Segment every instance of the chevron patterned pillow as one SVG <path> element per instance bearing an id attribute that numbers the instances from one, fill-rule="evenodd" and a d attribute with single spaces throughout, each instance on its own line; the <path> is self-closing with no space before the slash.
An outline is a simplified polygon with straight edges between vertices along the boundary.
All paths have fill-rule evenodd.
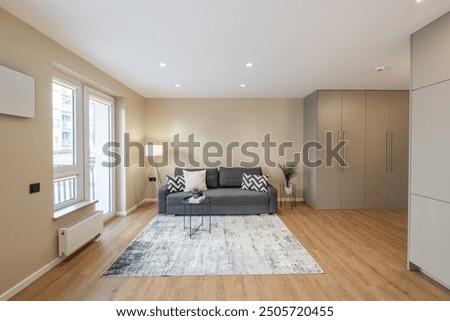
<path id="1" fill-rule="evenodd" d="M 243 177 L 241 187 L 244 190 L 249 190 L 263 192 L 268 192 L 267 186 L 268 176 L 262 175 L 254 175 L 243 173 Z"/>
<path id="2" fill-rule="evenodd" d="M 183 176 L 176 176 L 174 177 L 167 175 L 168 192 L 171 193 L 179 192 L 183 192 L 185 188 L 185 181 Z"/>

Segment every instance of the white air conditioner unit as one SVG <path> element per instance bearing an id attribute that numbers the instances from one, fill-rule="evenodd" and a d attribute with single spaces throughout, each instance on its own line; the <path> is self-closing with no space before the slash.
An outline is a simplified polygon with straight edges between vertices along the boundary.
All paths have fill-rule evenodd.
<path id="1" fill-rule="evenodd" d="M 31 118 L 35 116 L 35 82 L 33 78 L 27 75 L 0 65 L 0 114 L 4 114 L 23 117 Z"/>

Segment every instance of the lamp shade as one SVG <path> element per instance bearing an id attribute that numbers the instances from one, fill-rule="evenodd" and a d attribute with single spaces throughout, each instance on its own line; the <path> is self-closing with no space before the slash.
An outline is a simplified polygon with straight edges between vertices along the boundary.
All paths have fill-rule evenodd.
<path id="1" fill-rule="evenodd" d="M 146 149 L 146 156 L 163 156 L 163 145 L 159 145 L 149 144 Z"/>

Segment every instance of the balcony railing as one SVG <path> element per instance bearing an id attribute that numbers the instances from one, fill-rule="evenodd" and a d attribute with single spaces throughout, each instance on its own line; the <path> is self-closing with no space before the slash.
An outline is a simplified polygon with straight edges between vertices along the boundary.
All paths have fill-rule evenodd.
<path id="1" fill-rule="evenodd" d="M 54 181 L 54 205 L 57 206 L 59 205 L 76 199 L 76 177 L 68 177 L 70 178 L 66 178 Z"/>

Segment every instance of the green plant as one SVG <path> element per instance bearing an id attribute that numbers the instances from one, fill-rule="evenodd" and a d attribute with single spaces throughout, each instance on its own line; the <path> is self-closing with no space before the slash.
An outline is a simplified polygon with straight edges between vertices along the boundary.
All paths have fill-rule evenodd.
<path id="1" fill-rule="evenodd" d="M 286 184 L 286 186 L 289 186 L 289 181 L 290 183 L 291 178 L 295 176 L 295 167 L 290 167 L 287 165 L 282 166 L 280 163 L 279 166 L 282 171 L 285 178 Z"/>

